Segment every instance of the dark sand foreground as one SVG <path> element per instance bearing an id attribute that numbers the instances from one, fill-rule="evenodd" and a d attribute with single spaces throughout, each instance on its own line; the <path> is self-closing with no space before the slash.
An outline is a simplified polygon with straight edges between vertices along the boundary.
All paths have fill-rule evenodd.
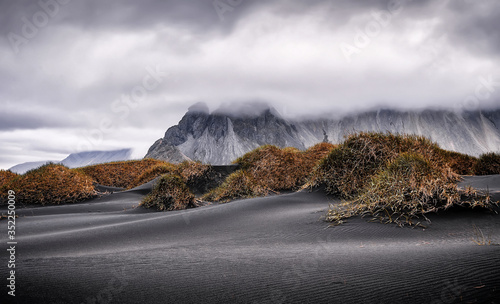
<path id="1" fill-rule="evenodd" d="M 326 303 L 500 303 L 500 246 L 480 246 L 474 243 L 474 227 L 478 227 L 491 242 L 500 243 L 500 215 L 484 212 L 454 210 L 441 215 L 431 215 L 432 225 L 427 229 L 398 228 L 394 226 L 367 222 L 363 219 L 356 218 L 341 226 L 330 228 L 321 219 L 330 204 L 339 203 L 321 192 L 285 194 L 271 197 L 244 200 L 182 211 L 157 213 L 135 207 L 151 186 L 145 185 L 138 189 L 116 193 L 80 204 L 22 209 L 18 206 L 16 261 L 16 302 L 7 296 L 6 284 L 1 288 L 0 303 Z M 499 200 L 500 196 L 500 176 L 467 177 L 462 184 L 487 189 Z M 1 220 L 0 241 L 3 248 L 7 248 L 7 220 Z M 0 267 L 4 283 L 7 276 L 7 255 L 2 248 Z"/>

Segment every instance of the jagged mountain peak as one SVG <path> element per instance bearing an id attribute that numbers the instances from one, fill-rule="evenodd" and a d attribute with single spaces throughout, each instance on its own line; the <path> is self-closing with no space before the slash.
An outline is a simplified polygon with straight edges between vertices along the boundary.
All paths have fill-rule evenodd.
<path id="1" fill-rule="evenodd" d="M 476 156 L 486 152 L 500 152 L 500 110 L 493 110 L 458 113 L 453 111 L 430 109 L 414 111 L 407 111 L 395 109 L 377 109 L 344 116 L 340 118 L 309 118 L 305 120 L 289 120 L 283 117 L 267 103 L 256 102 L 231 105 L 224 105 L 212 113 L 207 112 L 205 107 L 198 105 L 193 109 L 205 109 L 201 111 L 190 109 L 178 124 L 168 129 L 164 138 L 154 144 L 146 156 L 155 158 L 166 151 L 177 151 L 188 158 L 216 165 L 230 163 L 243 154 L 265 144 L 270 144 L 282 147 L 288 146 L 304 149 L 327 139 L 334 143 L 341 143 L 346 135 L 362 131 L 401 133 L 423 135 L 438 143 L 442 148 Z"/>

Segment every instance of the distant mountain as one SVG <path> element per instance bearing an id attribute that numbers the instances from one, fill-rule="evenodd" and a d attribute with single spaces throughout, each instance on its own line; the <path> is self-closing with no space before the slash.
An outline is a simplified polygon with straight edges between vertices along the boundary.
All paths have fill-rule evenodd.
<path id="1" fill-rule="evenodd" d="M 120 161 L 129 160 L 131 156 L 131 149 L 120 149 L 122 150 L 102 151 L 90 151 L 75 153 L 71 154 L 63 160 L 62 159 L 62 164 L 70 168 L 81 167 L 96 164 L 111 162 L 116 161 Z"/>
<path id="2" fill-rule="evenodd" d="M 48 163 L 59 163 L 59 161 L 37 161 L 35 162 L 27 162 L 19 164 L 14 166 L 9 169 L 11 171 L 19 174 L 23 174 L 28 171 L 42 166 Z"/>
<path id="3" fill-rule="evenodd" d="M 342 142 L 345 135 L 361 131 L 391 132 L 423 135 L 438 143 L 442 148 L 476 156 L 489 151 L 500 152 L 500 110 L 465 112 L 460 113 L 442 110 L 400 111 L 387 109 L 366 112 L 337 119 L 319 118 L 315 119 L 293 120 L 284 119 L 275 109 L 264 104 L 248 104 L 236 109 L 227 106 L 210 113 L 206 104 L 198 103 L 190 108 L 178 124 L 168 129 L 163 138 L 156 141 L 149 150 L 146 157 L 156 158 L 174 162 L 187 158 L 217 165 L 228 164 L 245 153 L 265 144 L 270 144 L 282 147 L 291 146 L 302 150 L 319 142 L 327 140 L 333 143 Z"/>
<path id="4" fill-rule="evenodd" d="M 11 171 L 19 174 L 23 174 L 32 169 L 34 169 L 44 165 L 49 162 L 62 164 L 70 168 L 73 168 L 108 162 L 129 160 L 131 155 L 131 149 L 119 149 L 121 150 L 105 151 L 89 151 L 85 152 L 73 153 L 61 161 L 48 161 L 28 162 L 20 164 L 14 166 L 9 169 Z"/>

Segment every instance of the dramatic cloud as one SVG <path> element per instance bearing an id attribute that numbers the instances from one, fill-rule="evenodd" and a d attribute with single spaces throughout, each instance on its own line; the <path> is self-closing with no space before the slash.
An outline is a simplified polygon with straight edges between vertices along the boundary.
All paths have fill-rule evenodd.
<path id="1" fill-rule="evenodd" d="M 500 73 L 498 69 L 500 49 L 500 3 L 495 0 L 440 0 L 430 1 L 403 0 L 305 1 L 291 0 L 137 1 L 20 0 L 0 2 L 0 105 L 0 168 L 7 168 L 20 162 L 61 158 L 72 152 L 132 147 L 136 158 L 143 156 L 150 145 L 182 117 L 189 106 L 200 101 L 206 102 L 212 111 L 236 102 L 257 101 L 270 102 L 284 116 L 340 114 L 380 107 L 416 108 L 443 107 L 458 110 L 497 106 L 500 95 Z"/>

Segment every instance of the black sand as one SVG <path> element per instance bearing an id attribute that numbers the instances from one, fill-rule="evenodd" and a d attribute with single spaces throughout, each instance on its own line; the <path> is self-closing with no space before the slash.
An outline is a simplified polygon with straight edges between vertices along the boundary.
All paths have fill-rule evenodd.
<path id="1" fill-rule="evenodd" d="M 439 215 L 430 215 L 432 223 L 428 229 L 398 228 L 394 226 L 370 223 L 365 219 L 356 218 L 341 226 L 330 228 L 321 219 L 330 204 L 339 203 L 320 192 L 287 194 L 264 198 L 251 199 L 181 211 L 157 213 L 135 208 L 149 188 L 147 184 L 138 189 L 116 193 L 87 202 L 71 205 L 17 209 L 20 216 L 17 220 L 16 302 L 7 296 L 7 287 L 2 287 L 0 303 L 266 303 L 500 303 L 500 246 L 480 246 L 475 243 L 474 227 L 478 227 L 491 242 L 500 244 L 500 216 L 488 212 L 455 210 Z M 468 185 L 500 192 L 500 176 L 467 177 L 461 185 Z M 7 249 L 7 220 L 1 220 L 0 242 Z M 7 277 L 7 254 L 2 254 L 0 262 L 2 277 Z"/>

